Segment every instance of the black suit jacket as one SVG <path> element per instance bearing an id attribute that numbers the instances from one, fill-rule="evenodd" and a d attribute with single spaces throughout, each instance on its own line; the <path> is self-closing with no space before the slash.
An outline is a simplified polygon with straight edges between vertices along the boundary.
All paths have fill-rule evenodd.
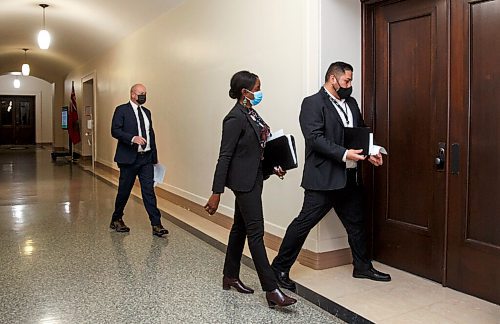
<path id="1" fill-rule="evenodd" d="M 246 192 L 250 191 L 254 186 L 261 161 L 261 149 L 259 137 L 259 128 L 249 115 L 247 111 L 241 104 L 237 103 L 226 116 L 223 121 L 222 137 L 219 156 L 214 176 L 212 189 L 213 193 L 223 193 L 225 186 L 235 191 Z"/>
<path id="2" fill-rule="evenodd" d="M 313 190 L 333 190 L 344 188 L 346 184 L 346 163 L 342 161 L 343 156 L 347 149 L 343 147 L 343 124 L 342 119 L 323 88 L 321 88 L 319 92 L 311 96 L 307 97 L 303 100 L 299 119 L 302 132 L 305 139 L 305 162 L 301 186 L 306 189 Z M 349 97 L 346 101 L 353 115 L 353 125 L 356 127 L 364 127 L 365 125 L 355 98 Z"/>
<path id="3" fill-rule="evenodd" d="M 112 136 L 118 140 L 114 161 L 120 164 L 133 164 L 136 159 L 138 151 L 138 144 L 132 144 L 132 138 L 139 135 L 137 119 L 132 106 L 129 102 L 116 107 L 112 120 L 111 132 Z M 157 164 L 157 153 L 151 113 L 147 108 L 142 107 L 150 123 L 149 131 L 150 139 L 150 146 L 152 154 L 152 163 Z"/>

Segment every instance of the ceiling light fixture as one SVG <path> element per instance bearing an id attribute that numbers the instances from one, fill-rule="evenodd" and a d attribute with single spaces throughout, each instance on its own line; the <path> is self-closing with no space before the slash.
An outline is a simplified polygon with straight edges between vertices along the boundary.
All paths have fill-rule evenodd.
<path id="1" fill-rule="evenodd" d="M 27 51 L 30 49 L 23 48 L 25 60 L 24 58 L 24 64 L 22 66 L 22 75 L 25 76 L 29 76 L 30 72 L 30 67 L 28 63 L 27 62 Z"/>
<path id="2" fill-rule="evenodd" d="M 49 33 L 45 28 L 45 8 L 50 6 L 46 4 L 40 4 L 39 6 L 43 8 L 43 19 L 42 30 L 39 32 L 38 37 L 38 42 L 40 49 L 48 49 L 50 45 L 51 38 Z"/>

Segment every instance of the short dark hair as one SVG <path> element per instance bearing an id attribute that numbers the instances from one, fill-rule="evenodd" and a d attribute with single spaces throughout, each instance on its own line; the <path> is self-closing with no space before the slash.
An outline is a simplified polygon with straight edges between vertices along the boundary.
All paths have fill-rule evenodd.
<path id="1" fill-rule="evenodd" d="M 329 76 L 333 74 L 337 79 L 347 71 L 349 71 L 353 72 L 353 66 L 349 64 L 344 62 L 338 61 L 331 64 L 328 69 L 325 76 L 325 82 L 329 81 L 328 80 Z"/>
<path id="2" fill-rule="evenodd" d="M 251 90 L 255 84 L 258 78 L 257 75 L 247 71 L 239 71 L 232 76 L 230 83 L 229 97 L 233 99 L 240 99 L 242 94 L 241 91 L 243 89 Z"/>

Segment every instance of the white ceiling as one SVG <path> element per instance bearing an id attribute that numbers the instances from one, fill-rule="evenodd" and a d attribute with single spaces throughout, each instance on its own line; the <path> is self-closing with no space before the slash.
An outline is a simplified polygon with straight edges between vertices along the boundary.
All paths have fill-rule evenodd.
<path id="1" fill-rule="evenodd" d="M 183 0 L 48 0 L 0 0 L 0 75 L 14 71 L 20 71 L 24 58 L 23 48 L 28 48 L 27 60 L 31 67 L 31 75 L 48 80 L 64 76 L 74 68 L 84 63 L 128 35 L 167 11 L 180 4 Z M 46 10 L 46 29 L 50 32 L 52 39 L 50 48 L 46 50 L 39 49 L 37 43 L 37 36 L 42 24 L 43 10 L 39 6 L 40 2 L 50 5 Z"/>

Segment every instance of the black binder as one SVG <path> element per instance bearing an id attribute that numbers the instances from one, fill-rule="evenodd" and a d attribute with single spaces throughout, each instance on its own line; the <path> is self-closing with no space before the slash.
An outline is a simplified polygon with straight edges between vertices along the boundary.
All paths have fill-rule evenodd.
<path id="1" fill-rule="evenodd" d="M 279 166 L 284 170 L 288 170 L 293 169 L 298 167 L 298 163 L 297 158 L 294 138 L 293 135 L 283 135 L 267 142 L 264 151 L 263 168 L 263 172 L 264 176 L 268 176 L 273 174 L 274 167 Z"/>
<path id="2" fill-rule="evenodd" d="M 367 127 L 352 127 L 354 128 L 344 127 L 344 147 L 347 149 L 363 149 L 362 155 L 369 155 L 370 137 L 371 130 Z"/>

